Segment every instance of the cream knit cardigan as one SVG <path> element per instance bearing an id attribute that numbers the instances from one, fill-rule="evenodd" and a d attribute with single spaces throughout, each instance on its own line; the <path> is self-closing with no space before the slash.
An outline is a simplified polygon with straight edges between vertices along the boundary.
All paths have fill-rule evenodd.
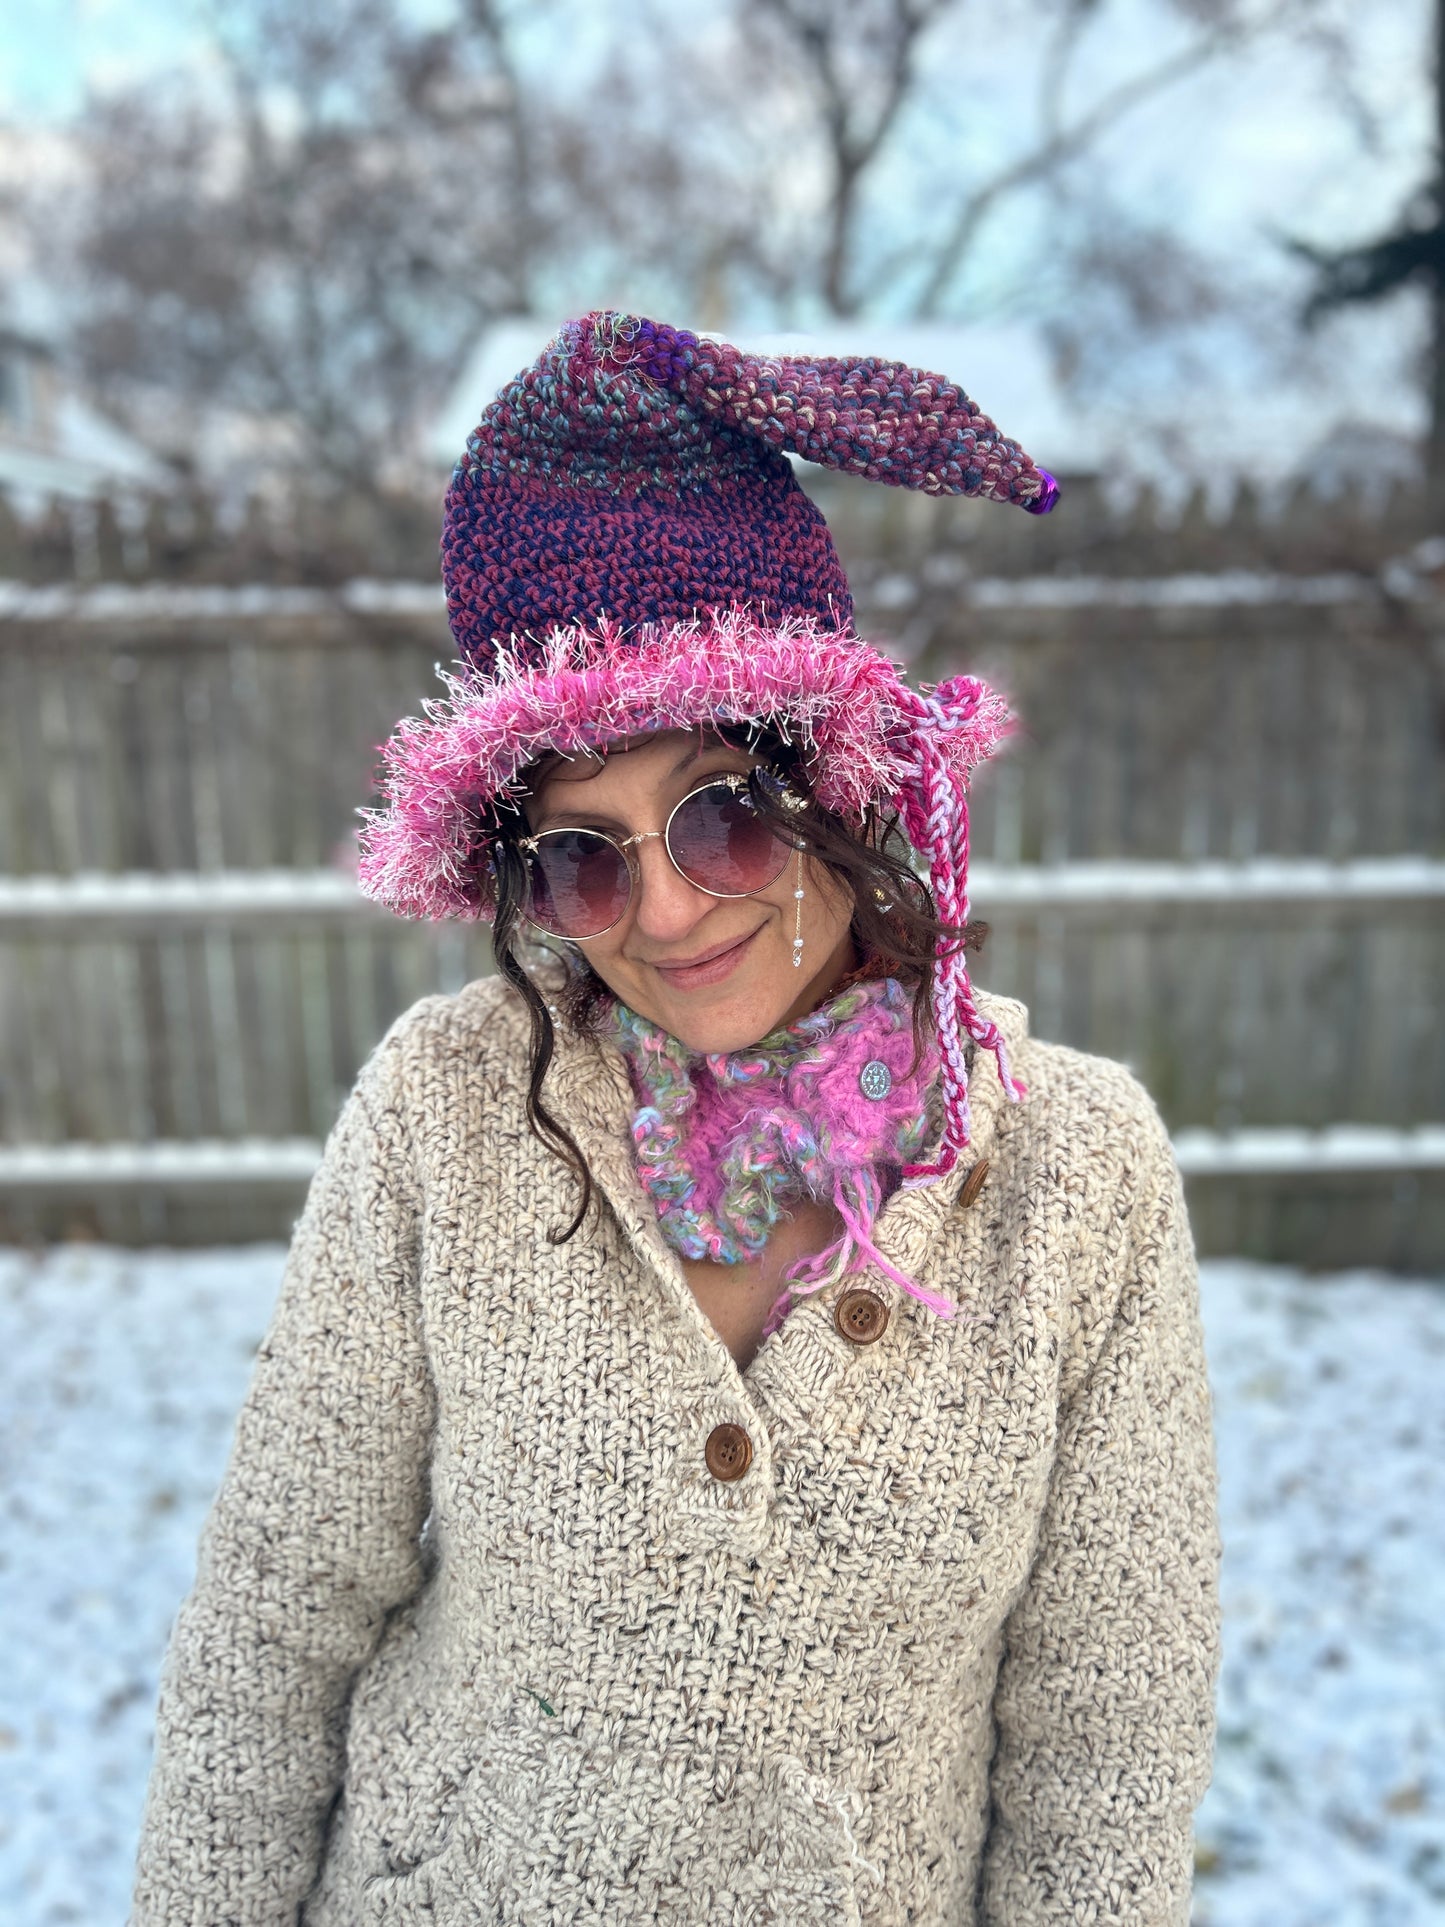
<path id="1" fill-rule="evenodd" d="M 443 1927 L 662 1922 L 681 1927 L 1044 1927 L 1044 1923 L 1187 1923 L 1193 1811 L 1210 1777 L 1218 1641 L 1215 1467 L 1193 1248 L 1177 1167 L 1155 1105 L 1122 1065 L 1029 1038 L 1023 1004 L 980 993 L 1031 1092 L 1011 1105 L 984 1055 L 972 1081 L 974 1145 L 953 1176 L 892 1198 L 877 1224 L 885 1255 L 962 1307 L 948 1322 L 871 1276 L 892 1314 L 880 1341 L 857 1347 L 834 1328 L 835 1289 L 802 1303 L 741 1373 L 695 1303 L 632 1171 L 626 1071 L 610 1047 L 564 1039 L 548 1085 L 601 1190 L 596 1216 L 571 1244 L 546 1236 L 574 1207 L 575 1185 L 524 1122 L 525 1014 L 511 991 L 489 979 L 406 1012 L 363 1068 L 314 1180 L 165 1661 L 131 1921 L 134 1927 Z M 703 1445 L 721 1421 L 746 1429 L 753 1459 L 735 1483 L 710 1475 Z M 988 1177 L 967 1209 L 958 1196 L 977 1158 Z"/>

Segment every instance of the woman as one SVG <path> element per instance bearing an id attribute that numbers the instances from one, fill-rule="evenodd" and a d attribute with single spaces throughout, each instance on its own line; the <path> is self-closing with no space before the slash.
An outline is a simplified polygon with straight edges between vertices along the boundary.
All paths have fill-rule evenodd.
<path id="1" fill-rule="evenodd" d="M 846 580 L 783 450 L 905 485 L 1048 508 L 1056 486 L 947 382 L 888 364 L 763 362 L 660 325 L 604 314 L 573 323 L 487 410 L 448 491 L 443 573 L 466 674 L 392 740 L 383 809 L 367 825 L 364 885 L 407 915 L 491 915 L 500 974 L 404 1014 L 364 1068 L 315 1178 L 165 1666 L 132 1927 L 518 1923 L 1185 1923 L 1192 1812 L 1209 1779 L 1218 1635 L 1214 1469 L 1192 1244 L 1177 1170 L 1155 1106 L 1124 1067 L 1030 1038 L 1022 1004 L 972 991 L 967 972 L 967 776 L 1010 726 L 1003 701 L 969 677 L 921 695 L 853 632 Z"/>

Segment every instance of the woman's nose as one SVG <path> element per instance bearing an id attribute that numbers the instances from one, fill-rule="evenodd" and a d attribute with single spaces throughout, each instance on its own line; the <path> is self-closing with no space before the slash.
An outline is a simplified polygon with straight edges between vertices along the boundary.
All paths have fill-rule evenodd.
<path id="1" fill-rule="evenodd" d="M 655 941 L 673 942 L 686 935 L 706 913 L 716 900 L 690 883 L 674 866 L 661 838 L 648 838 L 635 845 L 638 867 L 638 896 L 635 925 L 638 932 Z"/>

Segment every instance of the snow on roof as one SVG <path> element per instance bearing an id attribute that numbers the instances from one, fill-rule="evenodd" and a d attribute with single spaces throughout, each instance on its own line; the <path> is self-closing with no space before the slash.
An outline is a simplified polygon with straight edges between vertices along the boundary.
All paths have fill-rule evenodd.
<path id="1" fill-rule="evenodd" d="M 49 432 L 42 446 L 30 439 L 8 439 L 0 430 L 0 490 L 15 499 L 22 512 L 36 512 L 54 497 L 84 500 L 120 493 L 169 493 L 175 486 L 174 472 L 127 432 L 73 394 L 63 393 L 56 398 Z"/>

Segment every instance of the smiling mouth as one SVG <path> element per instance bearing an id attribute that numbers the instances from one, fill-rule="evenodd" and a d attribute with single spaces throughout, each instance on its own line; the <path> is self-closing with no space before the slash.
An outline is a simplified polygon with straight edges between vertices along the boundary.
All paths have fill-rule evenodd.
<path id="1" fill-rule="evenodd" d="M 699 957 L 681 962 L 654 962 L 652 967 L 672 983 L 681 987 L 701 986 L 722 980 L 740 962 L 762 925 L 743 937 L 703 953 Z"/>

